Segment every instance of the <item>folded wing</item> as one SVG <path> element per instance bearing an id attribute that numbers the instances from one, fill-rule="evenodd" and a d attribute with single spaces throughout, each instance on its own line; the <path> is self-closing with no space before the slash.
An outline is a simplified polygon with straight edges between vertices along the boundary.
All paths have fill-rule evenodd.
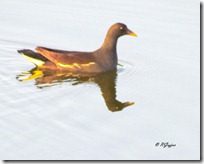
<path id="1" fill-rule="evenodd" d="M 87 64 L 93 62 L 94 62 L 94 57 L 90 54 L 92 53 L 86 52 L 68 51 L 59 50 L 51 49 L 43 47 L 37 47 L 35 50 L 40 54 L 57 65 L 62 65 L 79 64 Z"/>

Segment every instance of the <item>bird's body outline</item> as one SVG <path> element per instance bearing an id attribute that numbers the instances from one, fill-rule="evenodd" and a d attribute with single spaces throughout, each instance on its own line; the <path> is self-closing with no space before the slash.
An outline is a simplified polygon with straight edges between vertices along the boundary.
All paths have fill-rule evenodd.
<path id="1" fill-rule="evenodd" d="M 117 41 L 120 36 L 127 35 L 137 36 L 136 34 L 129 30 L 125 24 L 120 23 L 116 23 L 110 27 L 106 36 L 104 42 L 100 48 L 92 52 L 88 52 L 72 51 L 53 49 L 39 46 L 35 48 L 36 52 L 33 51 L 28 49 L 18 50 L 18 52 L 32 62 L 38 67 L 43 70 L 43 69 L 63 71 L 70 72 L 76 72 L 96 73 L 105 72 L 110 70 L 114 70 L 116 67 L 118 62 L 117 51 L 116 49 L 117 45 Z"/>

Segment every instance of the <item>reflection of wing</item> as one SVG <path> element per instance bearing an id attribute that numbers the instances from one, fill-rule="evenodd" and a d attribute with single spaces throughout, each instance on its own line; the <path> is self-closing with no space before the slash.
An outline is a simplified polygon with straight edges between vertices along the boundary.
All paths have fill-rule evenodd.
<path id="1" fill-rule="evenodd" d="M 23 72 L 16 76 L 16 79 L 21 82 L 27 82 L 25 81 L 35 80 L 35 85 L 39 88 L 43 88 L 55 85 L 59 85 L 65 82 L 69 82 L 73 85 L 75 85 L 87 82 L 92 82 L 96 79 L 93 78 L 97 75 L 94 73 L 74 73 L 70 72 L 52 71 L 49 70 L 45 71 L 41 70 L 36 67 L 28 72 Z"/>
<path id="2" fill-rule="evenodd" d="M 42 47 L 38 47 L 37 46 L 36 51 L 57 65 L 63 66 L 64 65 L 72 65 L 89 64 L 93 62 L 94 62 L 94 58 L 91 53 L 85 52 L 67 51 L 51 49 L 46 48 Z"/>

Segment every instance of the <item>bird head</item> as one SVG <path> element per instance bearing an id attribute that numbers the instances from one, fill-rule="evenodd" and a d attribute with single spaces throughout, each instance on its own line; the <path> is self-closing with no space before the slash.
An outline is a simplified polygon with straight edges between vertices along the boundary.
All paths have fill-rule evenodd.
<path id="1" fill-rule="evenodd" d="M 114 37 L 119 37 L 124 35 L 128 35 L 132 36 L 137 37 L 137 34 L 132 31 L 129 29 L 128 28 L 125 24 L 121 23 L 115 23 L 115 24 L 111 26 L 108 33 L 111 35 L 116 36 Z"/>

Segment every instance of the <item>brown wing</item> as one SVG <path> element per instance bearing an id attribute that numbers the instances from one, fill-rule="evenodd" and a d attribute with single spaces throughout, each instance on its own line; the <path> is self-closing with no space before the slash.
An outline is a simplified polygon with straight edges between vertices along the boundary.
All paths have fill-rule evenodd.
<path id="1" fill-rule="evenodd" d="M 94 62 L 94 58 L 92 54 L 93 53 L 86 52 L 68 51 L 52 49 L 47 48 L 43 47 L 37 47 L 35 50 L 46 58 L 53 62 L 53 63 L 58 64 L 58 63 L 65 64 L 71 64 L 75 63 L 80 64 L 84 64 L 92 62 Z"/>

